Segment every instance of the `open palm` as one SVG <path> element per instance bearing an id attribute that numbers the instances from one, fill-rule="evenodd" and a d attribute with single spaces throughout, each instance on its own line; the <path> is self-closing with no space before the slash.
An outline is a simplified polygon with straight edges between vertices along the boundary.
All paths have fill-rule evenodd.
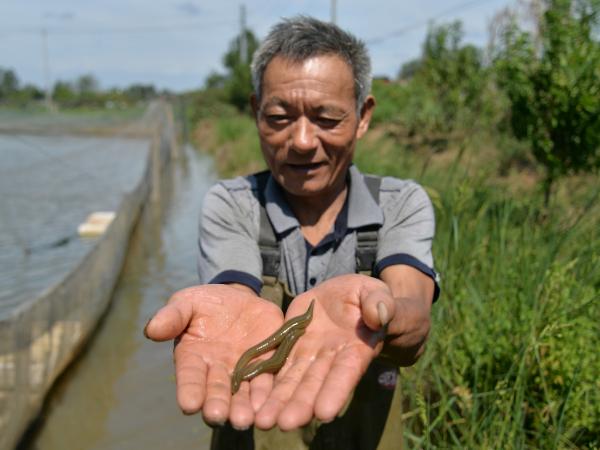
<path id="1" fill-rule="evenodd" d="M 145 332 L 150 339 L 160 341 L 177 339 L 174 352 L 178 403 L 184 412 L 189 414 L 201 411 L 207 423 L 222 424 L 228 419 L 236 426 L 242 428 L 251 425 L 254 419 L 254 410 L 251 404 L 249 383 L 244 383 L 236 395 L 231 397 L 231 374 L 237 360 L 246 349 L 273 333 L 283 322 L 282 312 L 277 306 L 256 296 L 225 285 L 205 285 L 188 288 L 176 293 L 165 307 L 158 311 L 146 327 Z M 251 383 L 265 396 L 270 388 L 272 375 L 263 374 Z"/>
<path id="2" fill-rule="evenodd" d="M 258 412 L 255 420 L 258 427 L 267 429 L 277 425 L 285 431 L 308 423 L 314 416 L 323 421 L 330 421 L 341 411 L 373 358 L 381 351 L 383 332 L 377 304 L 383 303 L 390 318 L 394 312 L 394 303 L 388 287 L 379 280 L 360 275 L 345 275 L 328 280 L 294 299 L 287 312 L 286 319 L 303 314 L 312 298 L 316 299 L 312 322 L 292 351 L 287 361 L 275 378 L 273 388 L 269 396 Z"/>

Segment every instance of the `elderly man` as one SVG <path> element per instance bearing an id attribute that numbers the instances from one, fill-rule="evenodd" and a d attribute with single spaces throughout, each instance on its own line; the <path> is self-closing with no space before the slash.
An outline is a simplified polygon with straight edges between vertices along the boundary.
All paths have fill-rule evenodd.
<path id="1" fill-rule="evenodd" d="M 251 103 L 268 172 L 218 182 L 208 193 L 204 201 L 200 227 L 199 273 L 202 285 L 177 292 L 146 326 L 146 335 L 153 340 L 176 339 L 175 358 L 178 403 L 186 414 L 201 411 L 206 422 L 214 426 L 212 448 L 307 448 L 342 449 L 400 448 L 401 444 L 396 368 L 413 364 L 422 352 L 430 326 L 430 308 L 438 293 L 431 251 L 434 228 L 433 208 L 423 189 L 414 182 L 363 175 L 352 163 L 356 143 L 367 131 L 375 102 L 370 93 L 370 62 L 364 44 L 334 25 L 299 16 L 276 25 L 256 53 L 252 64 L 254 89 Z M 244 351 L 277 330 L 285 320 L 304 314 L 314 299 L 312 321 L 276 374 L 265 373 L 242 383 L 235 395 L 231 394 L 231 377 L 235 364 Z"/>

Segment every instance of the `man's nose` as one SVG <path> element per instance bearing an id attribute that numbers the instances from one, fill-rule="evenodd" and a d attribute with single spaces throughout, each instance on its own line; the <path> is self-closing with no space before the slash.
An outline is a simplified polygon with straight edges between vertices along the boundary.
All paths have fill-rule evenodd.
<path id="1" fill-rule="evenodd" d="M 298 152 L 306 152 L 313 151 L 318 146 L 316 132 L 314 126 L 308 118 L 304 117 L 300 117 L 296 122 L 292 130 L 292 145 L 294 150 Z"/>

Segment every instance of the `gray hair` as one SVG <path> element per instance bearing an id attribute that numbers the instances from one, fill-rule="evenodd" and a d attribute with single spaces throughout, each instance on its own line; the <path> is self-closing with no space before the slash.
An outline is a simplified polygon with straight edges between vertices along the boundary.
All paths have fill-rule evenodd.
<path id="1" fill-rule="evenodd" d="M 353 72 L 355 96 L 357 107 L 359 112 L 371 89 L 371 64 L 365 43 L 331 23 L 323 22 L 307 16 L 297 16 L 283 21 L 274 26 L 254 54 L 251 66 L 253 87 L 255 94 L 260 101 L 262 90 L 262 84 L 263 76 L 267 66 L 275 56 L 281 56 L 295 62 L 301 62 L 315 56 L 330 54 L 337 55 L 347 62 Z"/>

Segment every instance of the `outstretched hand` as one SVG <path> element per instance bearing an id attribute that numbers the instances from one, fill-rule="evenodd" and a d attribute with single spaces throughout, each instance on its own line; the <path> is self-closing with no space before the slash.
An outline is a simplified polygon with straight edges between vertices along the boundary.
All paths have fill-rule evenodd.
<path id="1" fill-rule="evenodd" d="M 275 377 L 273 387 L 268 397 L 256 414 L 255 423 L 259 428 L 267 429 L 277 425 L 284 430 L 294 429 L 307 423 L 314 417 L 326 422 L 333 420 L 342 409 L 373 358 L 382 350 L 384 333 L 383 323 L 395 314 L 395 305 L 389 288 L 382 281 L 362 275 L 345 275 L 330 279 L 294 299 L 287 311 L 286 320 L 304 313 L 312 299 L 316 299 L 312 322 L 291 352 L 286 363 Z"/>
<path id="2" fill-rule="evenodd" d="M 145 328 L 146 337 L 156 341 L 176 340 L 174 352 L 178 404 L 185 413 L 192 414 L 201 411 L 208 424 L 222 424 L 228 420 L 239 430 L 254 424 L 263 430 L 277 425 L 285 431 L 307 424 L 314 416 L 325 422 L 332 420 L 340 412 L 371 361 L 382 350 L 384 334 L 383 324 L 396 313 L 390 289 L 382 281 L 366 276 L 353 274 L 333 278 L 295 298 L 289 307 L 286 316 L 287 320 L 305 313 L 313 298 L 315 302 L 312 321 L 291 352 L 285 364 L 276 376 L 265 372 L 249 382 L 242 382 L 238 392 L 231 396 L 231 375 L 239 357 L 249 348 L 269 336 L 281 326 L 284 320 L 281 310 L 274 304 L 257 296 L 226 285 L 205 285 L 188 288 L 174 294 L 167 305 L 157 312 Z"/>
<path id="3" fill-rule="evenodd" d="M 236 395 L 232 397 L 230 375 L 238 359 L 242 353 L 274 332 L 283 322 L 282 312 L 277 306 L 259 297 L 225 285 L 204 285 L 184 289 L 174 294 L 167 305 L 158 311 L 145 328 L 146 337 L 156 341 L 164 341 L 174 339 L 176 343 L 174 353 L 178 403 L 185 414 L 192 414 L 201 410 L 205 421 L 210 424 L 222 424 L 229 419 L 236 428 L 246 428 L 254 422 L 254 410 L 250 395 L 252 389 L 260 404 L 267 395 L 272 385 L 272 374 L 262 374 L 250 383 L 244 383 Z"/>

